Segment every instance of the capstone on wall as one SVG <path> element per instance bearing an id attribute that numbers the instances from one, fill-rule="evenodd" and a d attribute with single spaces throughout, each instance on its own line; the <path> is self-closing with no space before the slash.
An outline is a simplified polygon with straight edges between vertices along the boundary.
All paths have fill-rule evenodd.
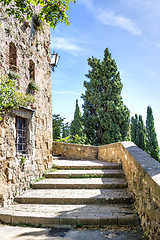
<path id="1" fill-rule="evenodd" d="M 26 108 L 22 108 L 12 111 L 3 117 L 3 121 L 0 122 L 0 201 L 2 204 L 12 202 L 15 195 L 23 191 L 32 180 L 41 176 L 45 169 L 49 168 L 51 166 L 52 138 L 52 115 L 51 92 L 51 74 L 50 59 L 51 55 L 50 50 L 50 27 L 46 24 L 39 30 L 37 30 L 34 22 L 25 21 L 21 23 L 13 17 L 8 17 L 4 10 L 4 8 L 0 7 L 0 75 L 10 76 L 16 76 L 17 86 L 25 93 L 29 93 L 35 96 L 35 102 Z M 35 91 L 30 89 L 29 85 L 31 81 L 38 86 L 39 91 Z"/>

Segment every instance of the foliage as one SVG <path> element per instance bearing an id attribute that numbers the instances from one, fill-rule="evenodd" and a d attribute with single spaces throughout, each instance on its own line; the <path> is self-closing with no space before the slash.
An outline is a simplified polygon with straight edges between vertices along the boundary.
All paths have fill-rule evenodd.
<path id="1" fill-rule="evenodd" d="M 25 16 L 29 21 L 30 18 L 31 20 L 34 15 L 34 7 L 38 5 L 40 6 L 40 11 L 38 17 L 38 21 L 39 23 L 45 21 L 50 24 L 50 26 L 54 28 L 57 24 L 59 22 L 63 22 L 67 24 L 68 25 L 70 24 L 67 13 L 66 12 L 69 8 L 69 4 L 70 2 L 74 2 L 75 4 L 75 0 L 0 0 L 0 1 L 6 8 L 7 13 L 8 11 L 9 16 L 13 15 L 21 21 L 25 20 Z"/>
<path id="2" fill-rule="evenodd" d="M 61 114 L 55 114 L 53 115 L 52 116 L 52 121 L 53 135 L 53 140 L 57 139 L 61 136 L 63 124 L 63 122 L 65 118 L 61 118 L 60 115 Z"/>
<path id="3" fill-rule="evenodd" d="M 27 158 L 23 157 L 21 159 L 21 164 L 23 165 L 25 163 L 26 159 Z"/>
<path id="4" fill-rule="evenodd" d="M 102 62 L 94 57 L 88 59 L 88 63 L 91 68 L 86 76 L 90 81 L 84 81 L 84 85 L 86 89 L 85 94 L 81 94 L 84 101 L 83 108 L 84 111 L 83 116 L 84 131 L 88 139 L 94 144 L 98 145 L 111 143 L 126 140 L 129 127 L 129 120 L 130 114 L 128 109 L 123 103 L 121 95 L 122 85 L 120 77 L 115 60 L 111 58 L 108 48 L 104 51 L 104 58 Z"/>
<path id="5" fill-rule="evenodd" d="M 152 109 L 149 105 L 147 108 L 147 112 L 146 127 L 146 149 L 149 154 L 155 159 L 160 161 L 159 150 L 157 138 L 154 125 L 154 119 Z"/>
<path id="6" fill-rule="evenodd" d="M 138 116 L 136 113 L 134 118 L 132 115 L 131 122 L 131 141 L 135 143 L 136 145 L 137 143 L 137 136 L 138 132 L 137 134 L 138 122 Z"/>
<path id="7" fill-rule="evenodd" d="M 78 136 L 78 134 L 74 135 L 76 136 L 70 135 L 64 138 L 58 137 L 60 138 L 54 140 L 57 142 L 72 143 L 81 144 L 85 144 L 90 145 L 86 136 L 87 135 Z"/>
<path id="8" fill-rule="evenodd" d="M 61 114 L 56 114 L 52 115 L 52 120 L 53 136 L 53 140 L 55 141 L 57 139 L 62 138 L 60 137 L 65 138 L 70 135 L 70 124 L 69 122 L 65 123 L 64 122 L 65 118 L 61 118 L 60 115 Z"/>
<path id="9" fill-rule="evenodd" d="M 23 107 L 27 106 L 35 100 L 32 95 L 27 95 L 19 91 L 16 86 L 16 82 L 12 79 L 6 78 L 8 77 L 1 76 L 0 81 L 0 117 L 1 115 L 0 120 L 2 120 L 2 115 L 3 115 L 7 112 L 13 109 L 18 109 L 20 106 Z"/>
<path id="10" fill-rule="evenodd" d="M 37 14 L 35 14 L 32 18 L 33 25 L 35 29 L 39 31 L 42 30 L 43 30 L 44 26 L 44 22 L 41 20 Z"/>
<path id="11" fill-rule="evenodd" d="M 73 122 L 72 120 L 71 125 L 71 135 L 73 135 L 76 136 L 74 135 L 82 136 L 83 129 L 82 124 L 82 120 L 80 111 L 78 103 L 78 100 L 76 100 L 76 106 L 74 116 Z"/>
<path id="12" fill-rule="evenodd" d="M 28 86 L 31 91 L 33 90 L 34 91 L 39 91 L 39 88 L 34 80 L 31 80 Z"/>
<path id="13" fill-rule="evenodd" d="M 131 141 L 133 142 L 139 147 L 151 155 L 151 157 L 155 158 L 155 159 L 160 161 L 159 152 L 159 150 L 157 138 L 154 126 L 154 120 L 152 111 L 151 107 L 148 106 L 147 111 L 147 115 L 146 126 L 145 128 L 144 123 L 141 115 L 138 116 L 136 113 L 134 118 L 133 116 L 131 119 Z"/>
<path id="14" fill-rule="evenodd" d="M 10 70 L 8 74 L 8 77 L 11 79 L 17 80 L 21 78 L 20 77 L 19 75 L 16 71 Z"/>
<path id="15" fill-rule="evenodd" d="M 64 138 L 70 135 L 70 124 L 68 121 L 67 123 L 63 123 L 62 126 L 62 138 Z"/>
<path id="16" fill-rule="evenodd" d="M 146 132 L 143 120 L 141 115 L 139 115 L 138 123 L 137 136 L 137 146 L 143 150 L 145 151 L 146 149 Z"/>
<path id="17" fill-rule="evenodd" d="M 140 114 L 138 118 L 138 116 L 136 113 L 134 118 L 133 116 L 131 119 L 131 141 L 133 142 L 139 147 L 143 150 L 146 150 L 146 137 L 145 128 L 142 117 Z"/>

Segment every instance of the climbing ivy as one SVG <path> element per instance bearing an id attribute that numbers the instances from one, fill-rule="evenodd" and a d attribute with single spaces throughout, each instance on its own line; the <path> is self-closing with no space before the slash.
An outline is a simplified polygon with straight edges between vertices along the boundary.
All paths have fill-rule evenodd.
<path id="1" fill-rule="evenodd" d="M 2 120 L 4 114 L 13 109 L 17 109 L 21 106 L 25 107 L 34 102 L 34 97 L 28 94 L 28 95 L 21 92 L 16 86 L 16 81 L 7 77 L 3 76 L 1 76 L 0 79 L 0 120 Z"/>

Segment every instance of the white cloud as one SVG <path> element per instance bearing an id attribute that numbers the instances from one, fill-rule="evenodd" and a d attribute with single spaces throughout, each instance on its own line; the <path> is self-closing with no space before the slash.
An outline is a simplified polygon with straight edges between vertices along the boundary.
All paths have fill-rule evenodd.
<path id="1" fill-rule="evenodd" d="M 81 94 L 82 93 L 71 91 L 53 91 L 55 90 L 51 91 L 56 94 L 65 95 L 76 95 L 80 96 Z"/>
<path id="2" fill-rule="evenodd" d="M 88 8 L 91 9 L 93 8 L 93 0 L 79 0 L 79 2 Z"/>
<path id="3" fill-rule="evenodd" d="M 69 52 L 74 55 L 77 55 L 78 52 L 85 52 L 86 50 L 77 44 L 77 41 L 71 38 L 55 37 L 57 38 L 53 38 L 53 40 L 51 42 L 51 48 L 55 48 L 63 50 Z"/>
<path id="4" fill-rule="evenodd" d="M 147 69 L 148 74 L 153 77 L 157 76 L 159 74 L 157 72 L 151 69 Z"/>
<path id="5" fill-rule="evenodd" d="M 136 26 L 136 25 L 132 19 L 119 15 L 116 14 L 113 10 L 105 8 L 103 9 L 97 5 L 95 4 L 93 0 L 79 0 L 95 17 L 95 18 L 103 23 L 103 24 L 112 26 L 121 28 L 122 29 L 126 30 L 132 34 L 135 35 L 140 35 L 142 34 L 140 28 Z"/>
<path id="6" fill-rule="evenodd" d="M 141 35 L 141 30 L 137 27 L 136 26 L 134 22 L 130 19 L 122 16 L 121 15 L 117 15 L 112 11 L 108 9 L 102 10 L 103 9 L 99 10 L 99 14 L 97 15 L 97 19 L 101 21 L 103 24 L 112 26 L 116 26 L 126 30 L 135 35 Z"/>

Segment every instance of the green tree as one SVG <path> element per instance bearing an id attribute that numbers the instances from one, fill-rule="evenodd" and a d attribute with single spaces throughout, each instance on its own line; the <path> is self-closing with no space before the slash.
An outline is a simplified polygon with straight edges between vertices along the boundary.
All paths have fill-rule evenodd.
<path id="1" fill-rule="evenodd" d="M 53 135 L 53 140 L 60 138 L 62 133 L 63 123 L 63 122 L 65 118 L 61 118 L 60 115 L 61 114 L 55 114 L 53 115 L 52 116 L 52 121 Z"/>
<path id="2" fill-rule="evenodd" d="M 63 123 L 62 130 L 62 138 L 65 138 L 70 135 L 70 124 L 68 121 L 67 123 Z"/>
<path id="3" fill-rule="evenodd" d="M 133 116 L 131 119 L 131 141 L 133 142 L 139 147 L 143 150 L 146 150 L 146 133 L 144 123 L 141 115 L 140 114 L 138 118 L 138 116 L 136 113 L 134 118 Z"/>
<path id="4" fill-rule="evenodd" d="M 76 105 L 75 109 L 74 118 L 72 122 L 71 123 L 71 135 L 76 136 L 74 135 L 78 135 L 80 137 L 82 136 L 83 128 L 82 123 L 82 119 L 81 114 L 78 103 L 78 100 L 76 100 Z"/>
<path id="5" fill-rule="evenodd" d="M 57 24 L 59 22 L 64 22 L 68 25 L 70 24 L 67 13 L 66 12 L 69 8 L 69 4 L 70 2 L 74 2 L 75 4 L 75 0 L 0 0 L 1 3 L 5 6 L 9 16 L 13 15 L 21 21 L 25 20 L 25 16 L 29 21 L 30 18 L 31 20 L 34 15 L 34 7 L 38 5 L 40 6 L 40 11 L 38 16 L 38 20 L 41 21 L 45 21 L 50 24 L 50 26 L 54 28 Z"/>
<path id="6" fill-rule="evenodd" d="M 152 109 L 149 105 L 147 108 L 147 112 L 146 127 L 146 150 L 151 156 L 152 157 L 157 160 L 160 161 L 159 152 L 159 150 L 157 138 L 154 125 L 154 119 Z"/>
<path id="7" fill-rule="evenodd" d="M 145 151 L 146 149 L 146 135 L 144 123 L 141 115 L 139 115 L 137 130 L 137 136 L 136 143 L 138 147 Z"/>
<path id="8" fill-rule="evenodd" d="M 98 145 L 111 143 L 126 140 L 129 127 L 129 121 L 130 113 L 127 107 L 123 103 L 121 95 L 122 87 L 120 76 L 115 60 L 111 56 L 107 47 L 104 52 L 104 58 L 102 62 L 94 57 L 88 59 L 88 63 L 91 68 L 86 76 L 90 81 L 84 81 L 84 85 L 86 89 L 85 94 L 81 94 L 84 101 L 83 108 L 83 117 L 84 131 L 88 139 L 94 144 Z"/>
<path id="9" fill-rule="evenodd" d="M 131 122 L 131 141 L 135 143 L 136 144 L 137 144 L 137 140 L 138 128 L 138 116 L 136 113 L 134 118 L 132 115 Z"/>

